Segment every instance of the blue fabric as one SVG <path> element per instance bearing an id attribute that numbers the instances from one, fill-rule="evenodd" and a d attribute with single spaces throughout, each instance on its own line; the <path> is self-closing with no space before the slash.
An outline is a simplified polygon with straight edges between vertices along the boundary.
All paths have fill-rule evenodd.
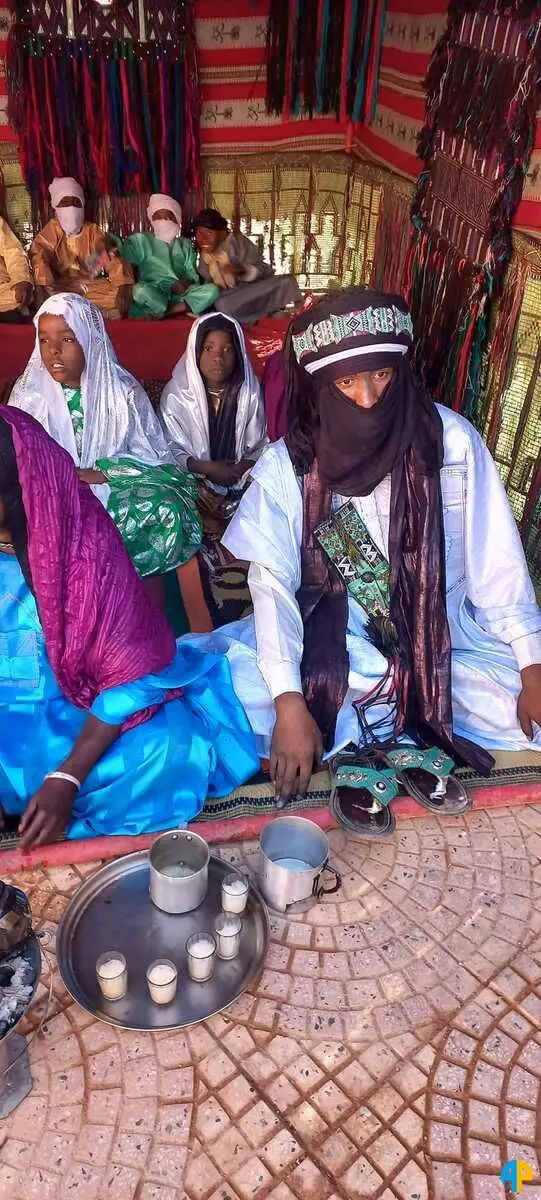
<path id="1" fill-rule="evenodd" d="M 122 734 L 91 772 L 77 796 L 68 837 L 79 838 L 107 834 L 138 834 L 181 825 L 200 812 L 207 795 L 224 796 L 259 770 L 254 736 L 233 689 L 227 659 L 179 644 L 174 661 L 162 672 L 104 692 L 96 699 L 91 712 L 106 724 L 122 724 L 132 715 L 151 705 L 162 705 L 150 720 Z M 0 804 L 7 814 L 21 814 L 48 771 L 56 770 L 69 753 L 86 720 L 87 713 L 74 707 L 61 693 L 49 663 L 35 602 L 15 558 L 0 554 Z M 164 692 L 183 687 L 183 697 L 163 703 Z"/>

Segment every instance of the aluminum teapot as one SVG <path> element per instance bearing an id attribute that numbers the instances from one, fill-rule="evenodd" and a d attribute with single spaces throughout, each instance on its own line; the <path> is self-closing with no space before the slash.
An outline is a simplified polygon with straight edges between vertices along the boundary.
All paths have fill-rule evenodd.
<path id="1" fill-rule="evenodd" d="M 26 895 L 19 889 L 0 880 L 0 956 L 5 956 L 17 948 L 30 934 L 32 926 L 32 918 L 30 906 Z"/>

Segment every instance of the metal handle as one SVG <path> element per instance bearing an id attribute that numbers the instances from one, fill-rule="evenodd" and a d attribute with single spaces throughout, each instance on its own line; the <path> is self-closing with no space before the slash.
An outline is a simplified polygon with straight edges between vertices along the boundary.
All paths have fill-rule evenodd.
<path id="1" fill-rule="evenodd" d="M 335 894 L 340 888 L 342 884 L 342 880 L 341 876 L 330 864 L 326 863 L 323 867 L 319 875 L 315 877 L 313 888 L 313 893 L 318 901 L 324 895 L 328 895 Z M 334 876 L 335 881 L 333 886 L 326 888 L 320 882 L 325 872 L 328 872 Z"/>

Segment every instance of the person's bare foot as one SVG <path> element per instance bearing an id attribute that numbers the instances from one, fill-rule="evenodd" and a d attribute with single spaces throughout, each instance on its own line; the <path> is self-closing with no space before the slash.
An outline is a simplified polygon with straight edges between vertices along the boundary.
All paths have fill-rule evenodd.
<path id="1" fill-rule="evenodd" d="M 188 312 L 188 307 L 185 302 L 181 302 L 174 305 L 169 311 L 168 315 L 172 317 L 183 316 Z"/>

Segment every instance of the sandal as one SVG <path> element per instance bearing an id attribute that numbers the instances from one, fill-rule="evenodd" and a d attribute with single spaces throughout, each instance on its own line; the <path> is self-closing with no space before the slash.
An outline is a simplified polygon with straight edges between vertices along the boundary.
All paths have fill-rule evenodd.
<path id="1" fill-rule="evenodd" d="M 346 754 L 337 756 L 331 764 L 332 791 L 330 799 L 330 809 L 341 826 L 356 836 L 367 838 L 380 838 L 392 834 L 397 825 L 389 803 L 399 794 L 394 769 L 377 769 L 364 763 L 358 753 L 354 756 Z"/>
<path id="2" fill-rule="evenodd" d="M 422 749 L 412 746 L 404 746 L 385 751 L 383 756 L 386 763 L 396 771 L 396 778 L 413 798 L 431 812 L 458 815 L 472 808 L 472 802 L 463 785 L 452 773 L 455 769 L 455 764 L 451 758 L 438 748 Z"/>

